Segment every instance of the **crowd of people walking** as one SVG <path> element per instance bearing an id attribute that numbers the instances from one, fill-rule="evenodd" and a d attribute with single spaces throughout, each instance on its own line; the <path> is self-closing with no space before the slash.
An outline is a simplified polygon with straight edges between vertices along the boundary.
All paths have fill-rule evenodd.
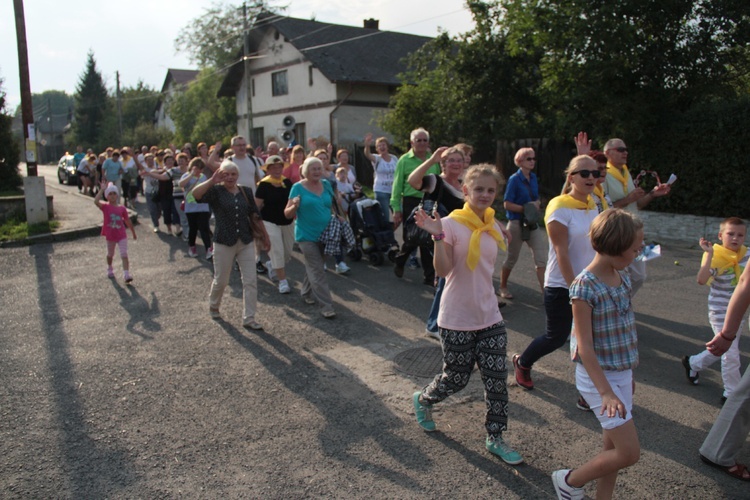
<path id="1" fill-rule="evenodd" d="M 671 186 L 660 182 L 647 193 L 627 169 L 628 148 L 621 139 L 611 139 L 597 152 L 584 132 L 573 138 L 578 152 L 565 171 L 562 193 L 544 203 L 536 173 L 537 157 L 533 148 L 520 148 L 513 159 L 518 170 L 506 180 L 493 164 L 471 165 L 471 146 L 460 144 L 431 149 L 429 131 L 419 127 L 410 133 L 411 148 L 399 158 L 392 153 L 387 138 L 374 139 L 370 133 L 364 137 L 364 155 L 374 176 L 373 195 L 383 220 L 402 227 L 403 244 L 394 254 L 394 274 L 400 279 L 419 251 L 424 284 L 434 288 L 433 304 L 426 320 L 426 333 L 442 342 L 443 368 L 433 381 L 411 397 L 418 426 L 429 432 L 436 430 L 431 407 L 465 387 L 476 364 L 485 386 L 487 450 L 512 466 L 523 462 L 522 454 L 504 440 L 510 405 L 506 383 L 509 369 L 520 387 L 533 390 L 532 366 L 571 338 L 571 358 L 576 364 L 577 408 L 595 413 L 603 432 L 603 451 L 577 468 L 554 471 L 552 481 L 559 498 L 583 498 L 583 485 L 597 479 L 597 498 L 612 498 L 618 471 L 639 460 L 638 438 L 632 418 L 633 371 L 638 365 L 637 337 L 631 300 L 646 280 L 646 264 L 640 255 L 643 244 L 643 225 L 636 214 L 650 202 L 669 193 Z M 326 278 L 327 256 L 334 255 L 336 273 L 350 273 L 344 257 L 352 247 L 346 209 L 361 193 L 349 151 L 315 143 L 283 149 L 271 141 L 265 153 L 237 135 L 225 152 L 221 145 L 174 148 L 109 149 L 97 157 L 91 150 L 80 158 L 81 191 L 92 194 L 105 216 L 108 274 L 111 278 L 114 249 L 119 244 L 126 282 L 133 281 L 127 257 L 126 223 L 116 224 L 124 205 L 132 207 L 139 191 L 144 195 L 154 230 L 184 237 L 188 257 L 199 257 L 196 241 L 200 233 L 205 259 L 213 260 L 214 274 L 209 293 L 208 315 L 219 320 L 223 293 L 236 264 L 240 270 L 243 293 L 243 327 L 262 330 L 257 314 L 257 273 L 278 281 L 279 294 L 293 291 L 286 268 L 295 247 L 302 253 L 305 269 L 300 292 L 305 303 L 318 306 L 323 318 L 335 318 L 334 301 Z M 714 430 L 701 450 L 702 460 L 741 480 L 750 480 L 750 473 L 733 459 L 747 434 L 747 424 L 736 424 L 737 412 L 748 412 L 748 372 L 740 378 L 737 335 L 741 317 L 750 300 L 729 298 L 740 277 L 745 298 L 746 232 L 743 220 L 729 217 L 722 225 L 717 246 L 701 240 L 705 254 L 697 282 L 711 285 L 710 316 L 715 336 L 705 352 L 681 359 L 689 382 L 697 385 L 700 372 L 721 357 L 725 386 L 721 425 L 732 429 L 731 445 Z M 505 326 L 500 308 L 514 298 L 509 280 L 524 243 L 530 247 L 544 303 L 547 330 L 508 362 Z M 498 290 L 493 287 L 493 277 L 498 251 L 505 253 Z M 503 190 L 504 218 L 491 207 Z"/>

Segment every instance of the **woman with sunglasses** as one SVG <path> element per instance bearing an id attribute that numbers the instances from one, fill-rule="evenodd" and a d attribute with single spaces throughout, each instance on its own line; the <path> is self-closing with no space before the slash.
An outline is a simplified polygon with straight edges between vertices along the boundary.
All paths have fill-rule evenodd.
<path id="1" fill-rule="evenodd" d="M 596 161 L 586 155 L 579 155 L 572 159 L 566 171 L 566 184 L 561 195 L 552 199 L 547 207 L 544 218 L 549 241 L 548 263 L 544 279 L 544 303 L 546 315 L 546 333 L 533 340 L 522 354 L 515 354 L 512 359 L 517 383 L 529 391 L 535 387 L 530 374 L 534 363 L 563 345 L 571 331 L 572 313 L 568 290 L 573 279 L 593 260 L 595 253 L 588 236 L 590 224 L 598 214 L 592 195 L 600 175 Z"/>
<path id="2" fill-rule="evenodd" d="M 527 214 L 530 210 L 541 211 L 541 206 L 537 176 L 532 172 L 536 164 L 536 159 L 534 149 L 526 147 L 518 150 L 514 159 L 515 164 L 519 167 L 516 173 L 509 177 L 504 196 L 503 205 L 508 220 L 507 229 L 512 236 L 511 240 L 508 246 L 508 252 L 502 267 L 500 288 L 498 294 L 504 299 L 514 299 L 508 288 L 508 280 L 512 270 L 518 259 L 524 240 L 530 248 L 535 264 L 536 272 L 540 287 L 543 291 L 548 249 L 544 233 L 538 229 L 538 224 L 536 220 L 527 221 Z M 522 231 L 522 227 L 526 227 L 527 231 Z"/>

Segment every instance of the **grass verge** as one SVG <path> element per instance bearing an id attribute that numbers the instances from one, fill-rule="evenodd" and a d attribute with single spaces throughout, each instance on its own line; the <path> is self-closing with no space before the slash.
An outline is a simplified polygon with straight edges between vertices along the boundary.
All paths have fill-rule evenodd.
<path id="1" fill-rule="evenodd" d="M 54 232 L 60 225 L 59 221 L 51 221 L 29 225 L 25 219 L 25 214 L 20 215 L 15 215 L 3 221 L 0 227 L 0 241 L 21 240 L 31 236 Z"/>

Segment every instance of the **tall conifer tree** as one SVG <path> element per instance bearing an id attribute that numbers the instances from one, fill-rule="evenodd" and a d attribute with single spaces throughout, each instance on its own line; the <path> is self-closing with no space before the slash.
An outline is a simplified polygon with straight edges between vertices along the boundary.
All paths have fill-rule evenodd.
<path id="1" fill-rule="evenodd" d="M 104 148 L 106 144 L 100 144 L 102 138 L 102 126 L 109 106 L 108 93 L 101 74 L 97 68 L 93 52 L 89 52 L 85 70 L 78 83 L 75 96 L 76 101 L 74 131 L 75 143 L 98 149 Z"/>

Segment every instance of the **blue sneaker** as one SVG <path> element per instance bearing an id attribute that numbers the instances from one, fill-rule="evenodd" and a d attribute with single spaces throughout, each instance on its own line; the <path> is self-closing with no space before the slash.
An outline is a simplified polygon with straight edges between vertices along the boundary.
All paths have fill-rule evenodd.
<path id="1" fill-rule="evenodd" d="M 522 456 L 508 445 L 500 436 L 493 439 L 486 437 L 486 447 L 489 452 L 501 458 L 505 462 L 511 465 L 517 465 L 523 462 Z"/>
<path id="2" fill-rule="evenodd" d="M 420 403 L 419 398 L 422 391 L 418 391 L 413 394 L 413 403 L 417 422 L 426 432 L 432 432 L 436 430 L 436 426 L 432 418 L 432 405 L 424 404 Z"/>

